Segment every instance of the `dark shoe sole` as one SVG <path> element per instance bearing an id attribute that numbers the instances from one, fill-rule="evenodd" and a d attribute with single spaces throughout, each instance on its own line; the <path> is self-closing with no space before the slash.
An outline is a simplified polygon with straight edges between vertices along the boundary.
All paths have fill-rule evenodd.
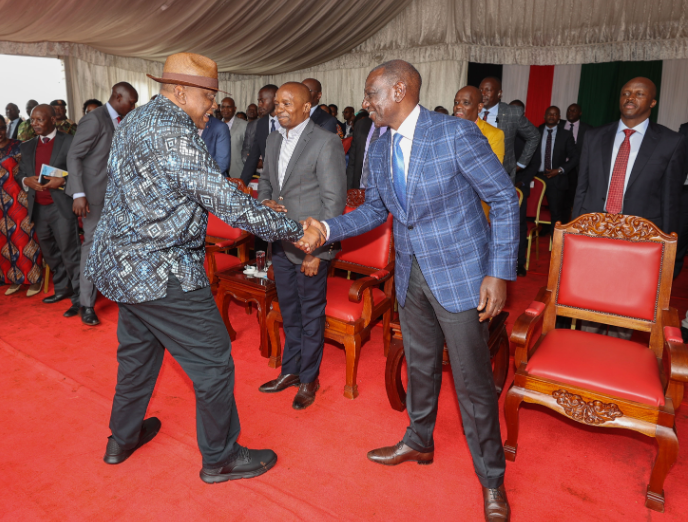
<path id="1" fill-rule="evenodd" d="M 232 480 L 247 479 L 253 478 L 261 475 L 267 472 L 276 464 L 277 458 L 275 454 L 275 458 L 271 461 L 267 463 L 262 467 L 252 471 L 248 472 L 231 473 L 220 475 L 208 475 L 201 469 L 200 478 L 206 483 L 211 484 L 224 482 Z"/>
<path id="2" fill-rule="evenodd" d="M 435 459 L 431 460 L 421 461 L 412 459 L 406 460 L 402 462 L 394 463 L 387 462 L 375 460 L 369 458 L 370 461 L 379 464 L 387 466 L 394 466 L 408 462 L 415 462 L 419 465 L 428 465 L 433 464 L 434 460 Z"/>
<path id="3" fill-rule="evenodd" d="M 93 320 L 95 321 L 90 321 L 84 320 L 83 316 L 82 318 L 82 323 L 89 326 L 95 326 L 100 324 L 100 321 L 97 319 Z"/>
<path id="4" fill-rule="evenodd" d="M 144 421 L 142 429 L 142 434 L 138 444 L 135 448 L 128 450 L 116 455 L 110 455 L 106 453 L 103 459 L 105 463 L 114 465 L 122 463 L 126 460 L 138 449 L 154 438 L 161 428 L 161 423 L 157 418 L 153 417 Z M 153 420 L 156 422 L 148 422 Z M 146 426 L 146 422 L 150 423 Z"/>
<path id="5" fill-rule="evenodd" d="M 279 389 L 274 389 L 264 390 L 259 387 L 259 392 L 264 393 L 278 393 L 286 390 L 291 387 L 297 387 L 301 384 L 298 381 L 297 383 L 291 384 Z"/>

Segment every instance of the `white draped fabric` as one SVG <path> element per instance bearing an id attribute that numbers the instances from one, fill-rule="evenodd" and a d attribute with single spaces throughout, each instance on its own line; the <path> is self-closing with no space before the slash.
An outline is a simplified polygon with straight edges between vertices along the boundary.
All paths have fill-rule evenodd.
<path id="1" fill-rule="evenodd" d="M 662 72 L 661 89 L 659 95 L 660 102 L 658 112 L 658 123 L 664 125 L 673 130 L 678 131 L 680 125 L 688 120 L 688 97 L 686 94 L 688 83 L 688 60 L 665 60 L 663 63 Z"/>
<path id="2" fill-rule="evenodd" d="M 530 73 L 530 65 L 504 65 L 502 73 L 502 101 L 509 103 L 514 100 L 520 100 L 525 104 L 527 97 L 528 85 Z"/>
<path id="3" fill-rule="evenodd" d="M 560 108 L 562 118 L 566 118 L 566 111 L 569 105 L 577 102 L 580 82 L 581 68 L 581 64 L 573 64 L 571 65 L 559 65 L 555 66 L 554 70 L 552 90 L 551 104 Z"/>

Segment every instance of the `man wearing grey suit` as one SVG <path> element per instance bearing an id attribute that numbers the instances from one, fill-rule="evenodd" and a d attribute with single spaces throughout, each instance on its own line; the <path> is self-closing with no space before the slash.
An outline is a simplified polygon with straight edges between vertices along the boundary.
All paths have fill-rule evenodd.
<path id="1" fill-rule="evenodd" d="M 99 324 L 99 320 L 94 310 L 97 292 L 92 282 L 84 276 L 84 269 L 92 245 L 94 233 L 103 209 L 107 184 L 107 164 L 114 132 L 122 120 L 135 106 L 138 100 L 137 91 L 129 83 L 121 82 L 113 86 L 110 99 L 105 105 L 89 112 L 80 122 L 67 158 L 67 164 L 69 175 L 65 193 L 73 199 L 73 212 L 82 218 L 84 238 L 81 248 L 80 283 L 81 293 L 80 299 L 82 323 L 92 326 Z"/>
<path id="2" fill-rule="evenodd" d="M 528 166 L 540 142 L 540 134 L 537 128 L 525 117 L 523 108 L 517 105 L 511 105 L 501 102 L 502 90 L 501 82 L 496 78 L 488 77 L 481 82 L 480 87 L 483 97 L 483 108 L 479 115 L 481 119 L 503 131 L 505 151 L 503 166 L 517 187 L 522 189 L 516 181 L 517 173 Z M 520 208 L 519 227 L 521 242 L 518 255 L 517 272 L 518 276 L 525 276 L 527 223 L 526 218 L 527 205 L 525 200 Z M 517 134 L 526 142 L 518 160 L 515 155 L 515 140 Z"/>
<path id="3" fill-rule="evenodd" d="M 222 121 L 226 124 L 230 131 L 231 151 L 229 173 L 229 177 L 234 178 L 240 178 L 245 161 L 242 152 L 246 130 L 248 123 L 241 119 L 236 117 L 236 106 L 234 100 L 230 97 L 226 97 L 221 101 L 220 110 L 222 114 Z"/>
<path id="4" fill-rule="evenodd" d="M 289 81 L 277 91 L 275 98 L 275 113 L 282 128 L 268 136 L 263 171 L 260 178 L 258 201 L 278 212 L 287 212 L 290 218 L 299 221 L 315 215 L 320 219 L 334 218 L 343 212 L 346 202 L 346 177 L 344 152 L 337 134 L 322 129 L 310 117 L 310 93 L 305 85 Z M 277 378 L 261 386 L 259 391 L 267 393 L 279 392 L 291 386 L 299 386 L 292 408 L 303 409 L 312 404 L 319 386 L 318 375 L 323 352 L 328 265 L 337 253 L 333 244 L 306 254 L 289 242 L 273 242 L 273 265 L 278 297 L 283 319 L 285 338 L 281 373 Z"/>

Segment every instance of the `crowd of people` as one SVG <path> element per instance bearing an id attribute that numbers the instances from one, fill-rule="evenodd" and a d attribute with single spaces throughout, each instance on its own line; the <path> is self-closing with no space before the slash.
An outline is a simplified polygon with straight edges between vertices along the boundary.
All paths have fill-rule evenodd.
<path id="1" fill-rule="evenodd" d="M 119 373 L 105 462 L 119 464 L 158 433 L 159 420 L 143 418 L 162 359 L 161 345 L 178 359 L 195 384 L 199 419 L 199 445 L 203 458 L 202 479 L 208 483 L 254 476 L 269 470 L 278 458 L 269 450 L 248 450 L 237 445 L 239 426 L 233 395 L 233 369 L 226 330 L 214 304 L 203 267 L 206 211 L 273 244 L 273 268 L 286 337 L 280 374 L 259 389 L 270 394 L 298 386 L 292 407 L 303 410 L 315 402 L 324 341 L 328 262 L 337 254 L 338 241 L 379 226 L 391 212 L 395 219 L 396 289 L 409 373 L 409 427 L 400 443 L 369 452 L 368 459 L 388 466 L 408 461 L 431 464 L 442 348 L 446 339 L 469 447 L 482 488 L 488 520 L 509 520 L 509 508 L 503 484 L 505 468 L 497 406 L 486 342 L 487 320 L 503 310 L 507 281 L 526 274 L 526 206 L 534 176 L 543 178 L 553 225 L 592 211 L 646 217 L 666 232 L 679 232 L 678 274 L 688 245 L 687 125 L 678 134 L 648 119 L 656 101 L 656 86 L 646 78 L 633 78 L 620 90 L 620 120 L 595 129 L 581 121 L 584 108 L 572 102 L 563 118 L 559 107 L 548 107 L 539 129 L 526 118 L 522 101 L 503 102 L 500 79 L 491 77 L 457 90 L 451 115 L 442 106 L 429 111 L 419 104 L 422 79 L 414 66 L 398 60 L 379 65 L 367 77 L 361 111 L 346 106 L 339 122 L 337 105 L 321 103 L 323 85 L 315 78 L 260 88 L 256 103 L 239 112 L 230 94 L 217 103 L 217 65 L 205 57 L 180 52 L 166 61 L 160 94 L 134 111 L 139 93 L 128 82 L 114 84 L 109 101 L 85 100 L 79 125 L 66 118 L 66 102 L 27 103 L 28 120 L 22 121 L 15 103 L 6 105 L 7 120 L 0 117 L 0 185 L 2 192 L 0 282 L 9 284 L 8 295 L 27 284 L 29 297 L 41 291 L 44 258 L 53 273 L 54 293 L 44 303 L 72 300 L 65 317 L 80 315 L 84 325 L 98 325 L 95 305 L 97 290 L 120 305 Z M 366 203 L 357 211 L 343 215 L 347 189 L 366 188 Z M 257 200 L 238 192 L 226 177 L 256 185 Z M 520 210 L 514 186 L 524 194 Z M 489 224 L 480 204 L 489 207 Z"/>

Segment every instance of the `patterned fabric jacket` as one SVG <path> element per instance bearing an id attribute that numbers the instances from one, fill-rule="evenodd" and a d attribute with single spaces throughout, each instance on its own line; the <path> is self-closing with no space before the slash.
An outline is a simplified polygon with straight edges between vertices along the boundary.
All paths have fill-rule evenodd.
<path id="1" fill-rule="evenodd" d="M 30 123 L 30 119 L 27 119 L 20 124 L 18 130 L 18 134 L 17 139 L 22 142 L 27 141 L 31 139 L 36 135 Z"/>
<path id="2" fill-rule="evenodd" d="M 269 241 L 298 239 L 304 234 L 301 225 L 281 214 L 259 204 L 227 182 L 212 159 L 191 118 L 164 96 L 160 95 L 154 100 L 131 112 L 115 132 L 108 164 L 108 181 L 103 212 L 95 233 L 93 244 L 84 273 L 106 297 L 116 302 L 140 303 L 165 297 L 169 272 L 178 278 L 185 292 L 209 286 L 209 282 L 203 265 L 205 254 L 204 244 L 209 211 L 232 226 L 242 228 Z"/>
<path id="3" fill-rule="evenodd" d="M 486 275 L 508 280 L 515 280 L 519 232 L 519 210 L 517 194 L 507 174 L 479 129 L 473 122 L 432 112 L 422 107 L 414 132 L 406 190 L 407 195 L 406 212 L 398 202 L 391 173 L 391 132 L 387 132 L 371 146 L 368 153 L 371 174 L 366 187 L 366 202 L 355 211 L 326 221 L 330 229 L 330 242 L 361 234 L 378 226 L 386 220 L 389 212 L 394 215 L 395 271 L 395 285 L 399 304 L 404 307 L 414 255 L 434 296 L 445 309 L 453 313 L 465 311 L 478 306 L 481 282 Z M 488 226 L 480 200 L 489 203 L 492 226 Z"/>
<path id="4" fill-rule="evenodd" d="M 75 135 L 77 128 L 77 124 L 71 120 L 66 119 L 56 123 L 57 130 L 67 134 Z"/>

